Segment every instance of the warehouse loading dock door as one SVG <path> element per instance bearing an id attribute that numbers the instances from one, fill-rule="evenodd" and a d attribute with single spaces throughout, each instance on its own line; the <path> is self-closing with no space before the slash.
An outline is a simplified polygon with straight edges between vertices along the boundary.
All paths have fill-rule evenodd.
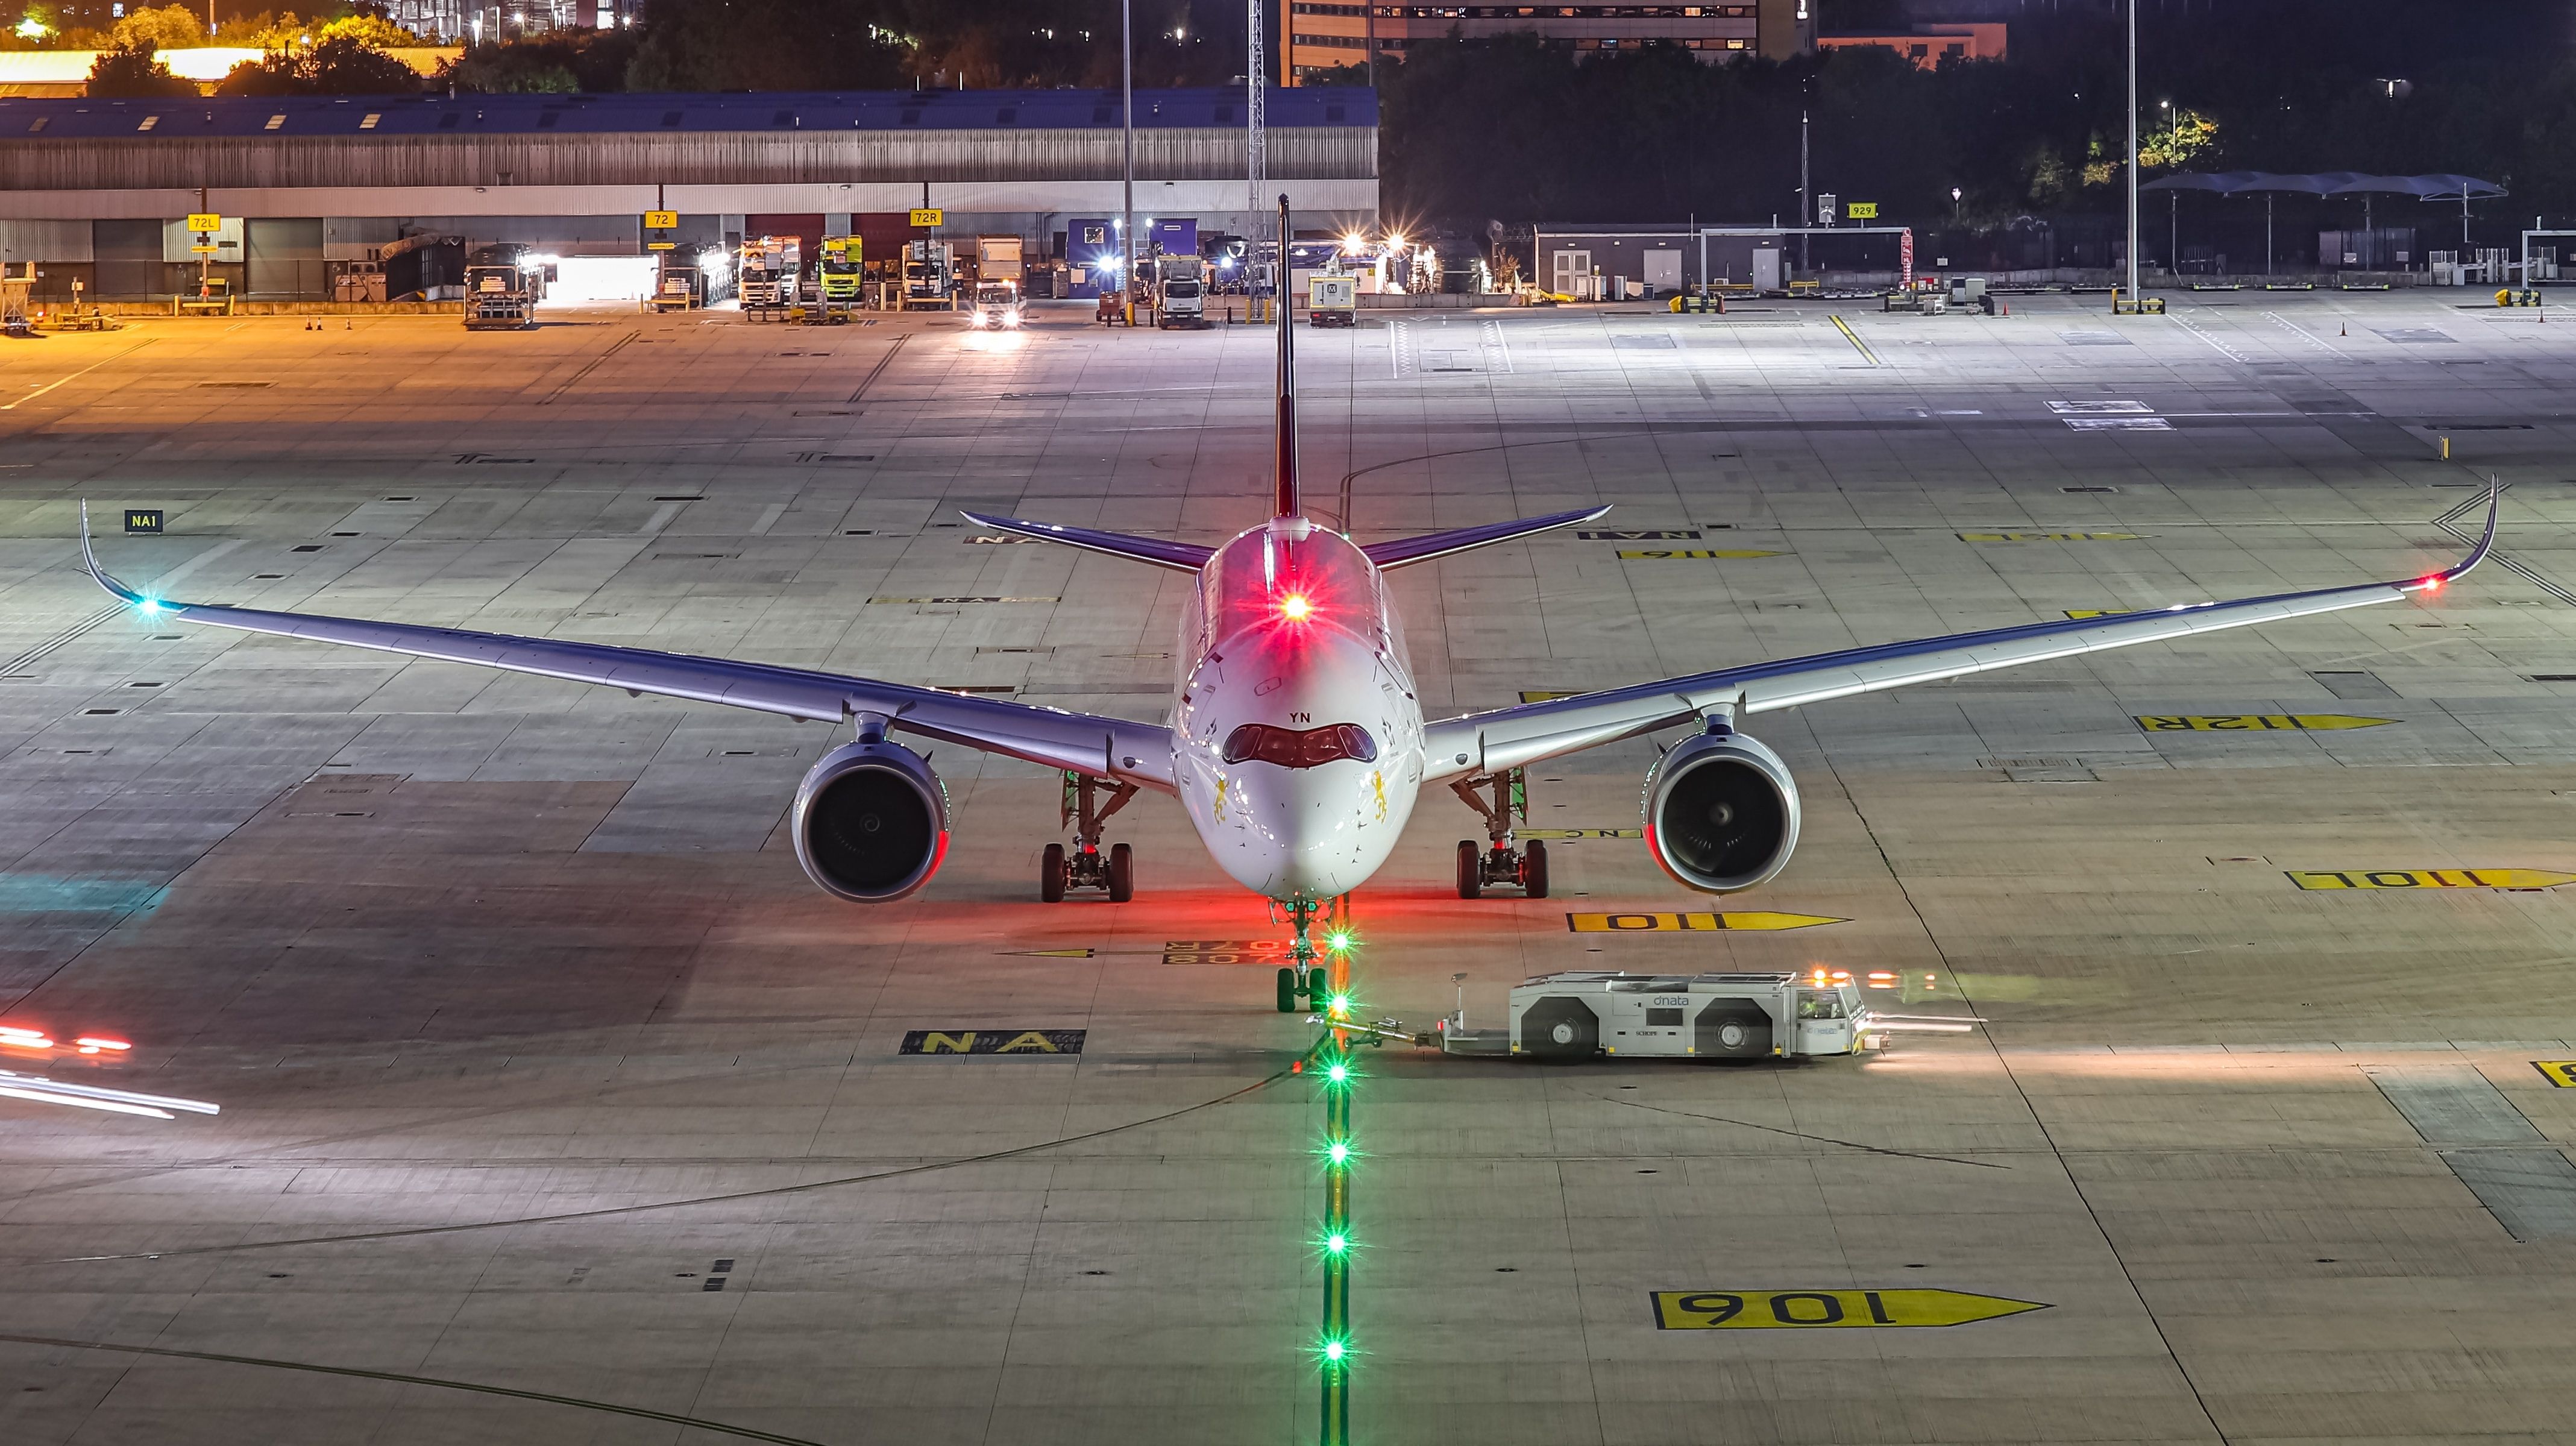
<path id="1" fill-rule="evenodd" d="M 1592 264 L 1590 251 L 1561 250 L 1552 253 L 1550 272 L 1550 290 L 1552 294 L 1580 297 L 1585 295 Z"/>
<path id="2" fill-rule="evenodd" d="M 746 239 L 767 236 L 796 236 L 800 242 L 800 264 L 810 270 L 821 257 L 821 244 L 825 236 L 824 216 L 820 213 L 779 213 L 775 214 L 750 214 L 745 217 Z"/>
<path id="3" fill-rule="evenodd" d="M 323 251 L 323 221 L 319 218 L 251 218 L 246 222 L 245 239 L 248 296 L 263 299 L 318 299 L 330 296 Z"/>

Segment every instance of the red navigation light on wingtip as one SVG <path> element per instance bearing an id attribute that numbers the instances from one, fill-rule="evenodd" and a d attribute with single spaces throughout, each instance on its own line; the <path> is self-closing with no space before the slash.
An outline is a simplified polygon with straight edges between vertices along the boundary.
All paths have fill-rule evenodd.
<path id="1" fill-rule="evenodd" d="M 1280 616 L 1289 622 L 1302 622 L 1310 619 L 1314 607 L 1302 593 L 1290 593 L 1280 600 L 1279 609 Z"/>
<path id="2" fill-rule="evenodd" d="M 2438 592 L 2443 585 L 2445 580 L 2443 576 L 2437 573 L 2420 579 L 2418 585 L 2419 589 L 2426 592 Z"/>

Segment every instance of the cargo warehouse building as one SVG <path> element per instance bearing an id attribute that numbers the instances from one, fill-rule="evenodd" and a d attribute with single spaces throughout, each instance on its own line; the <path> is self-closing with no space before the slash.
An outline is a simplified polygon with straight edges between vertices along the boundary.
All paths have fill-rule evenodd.
<path id="1" fill-rule="evenodd" d="M 678 211 L 680 248 L 726 247 L 742 235 L 863 235 L 872 258 L 917 235 L 1020 235 L 1032 256 L 1061 255 L 1068 222 L 1121 214 L 1122 102 L 1114 90 L 642 95 L 515 95 L 162 99 L 0 98 L 0 260 L 38 265 L 41 295 L 133 299 L 194 290 L 197 262 L 185 217 L 206 210 L 224 218 L 214 257 L 238 295 L 285 300 L 329 298 L 333 262 L 362 262 L 407 237 L 459 237 L 469 247 L 512 241 L 566 257 L 643 257 L 645 211 Z M 1135 95 L 1135 211 L 1141 234 L 1148 219 L 1195 218 L 1198 231 L 1250 232 L 1245 96 L 1237 89 L 1141 91 Z M 1285 192 L 1298 228 L 1336 228 L 1372 221 L 1378 208 L 1376 98 L 1368 89 L 1274 89 L 1267 102 L 1267 201 Z M 943 210 L 937 233 L 910 228 L 913 207 Z"/>

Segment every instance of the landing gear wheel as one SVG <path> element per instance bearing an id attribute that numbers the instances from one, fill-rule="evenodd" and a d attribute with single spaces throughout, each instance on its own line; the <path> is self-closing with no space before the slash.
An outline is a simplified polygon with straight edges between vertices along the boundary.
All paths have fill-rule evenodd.
<path id="1" fill-rule="evenodd" d="M 1068 879 L 1068 865 L 1065 848 L 1059 843 L 1050 843 L 1045 847 L 1042 857 L 1040 891 L 1041 902 L 1052 904 L 1061 902 L 1065 896 Z"/>
<path id="2" fill-rule="evenodd" d="M 1132 848 L 1124 842 L 1112 845 L 1109 851 L 1107 867 L 1107 890 L 1110 903 L 1124 903 L 1133 899 L 1133 881 Z"/>
<path id="3" fill-rule="evenodd" d="M 1277 1012 L 1285 1014 L 1298 1012 L 1296 970 L 1290 967 L 1280 967 L 1277 972 Z"/>
<path id="4" fill-rule="evenodd" d="M 1473 900 L 1481 897 L 1482 885 L 1481 849 L 1474 841 L 1461 840 L 1457 852 L 1457 889 L 1460 899 Z"/>
<path id="5" fill-rule="evenodd" d="M 1526 846 L 1521 867 L 1521 880 L 1526 898 L 1531 899 L 1546 899 L 1549 889 L 1548 858 L 1543 841 L 1532 840 Z"/>

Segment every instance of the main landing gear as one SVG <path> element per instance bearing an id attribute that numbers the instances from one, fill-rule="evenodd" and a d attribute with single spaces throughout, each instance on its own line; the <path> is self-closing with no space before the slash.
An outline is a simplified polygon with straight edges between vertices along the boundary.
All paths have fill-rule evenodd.
<path id="1" fill-rule="evenodd" d="M 1527 822 L 1526 771 L 1517 767 L 1500 774 L 1477 774 L 1451 782 L 1453 791 L 1486 819 L 1490 843 L 1481 849 L 1472 839 L 1459 841 L 1457 856 L 1457 892 L 1462 899 L 1478 899 L 1488 885 L 1518 886 L 1529 899 L 1545 899 L 1548 894 L 1548 858 L 1543 841 L 1531 840 L 1521 849 L 1512 848 L 1512 818 Z M 1493 796 L 1490 805 L 1477 790 L 1490 787 Z"/>
<path id="2" fill-rule="evenodd" d="M 1065 772 L 1059 823 L 1075 826 L 1074 849 L 1069 854 L 1064 844 L 1047 844 L 1042 857 L 1040 895 L 1044 903 L 1062 902 L 1069 888 L 1103 889 L 1112 903 L 1128 903 L 1134 894 L 1132 849 L 1124 842 L 1113 845 L 1104 853 L 1100 846 L 1103 823 L 1138 793 L 1135 785 L 1121 781 L 1103 780 L 1075 772 Z M 1104 806 L 1100 806 L 1098 794 L 1103 787 L 1111 790 Z"/>

